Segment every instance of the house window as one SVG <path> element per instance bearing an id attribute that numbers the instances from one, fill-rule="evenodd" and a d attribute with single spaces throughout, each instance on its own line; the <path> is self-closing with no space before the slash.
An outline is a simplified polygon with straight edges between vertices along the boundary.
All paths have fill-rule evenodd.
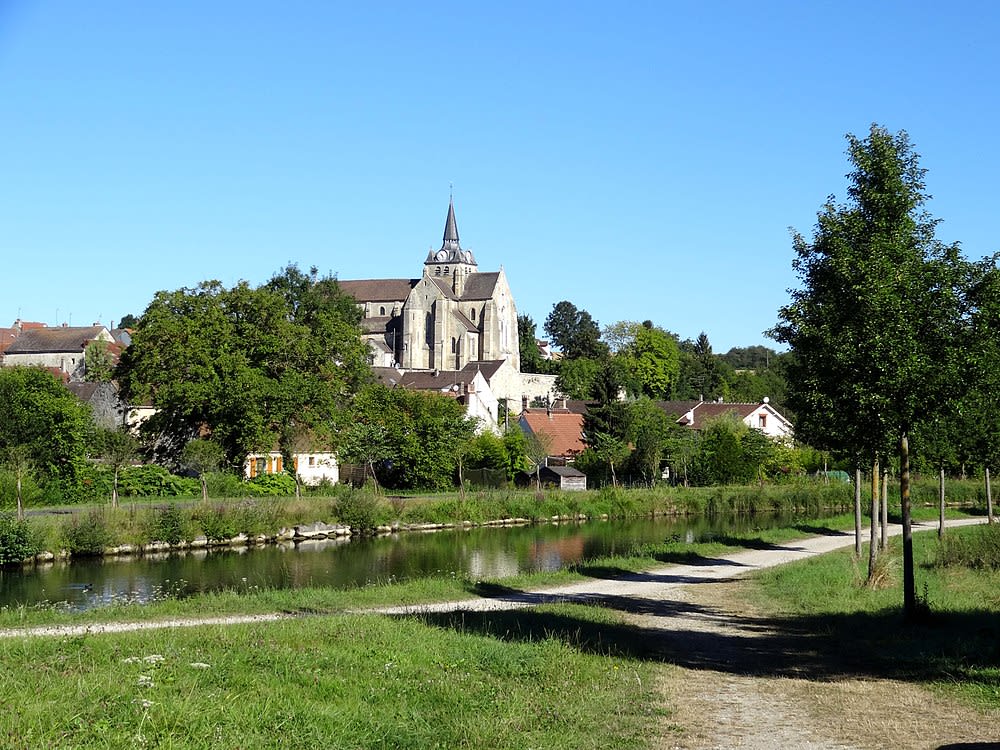
<path id="1" fill-rule="evenodd" d="M 255 460 L 255 468 L 254 475 L 260 475 L 266 473 L 266 466 L 267 462 L 265 458 L 261 457 L 256 459 Z"/>
<path id="2" fill-rule="evenodd" d="M 767 422 L 767 414 L 759 414 L 758 417 L 758 428 L 765 431 Z"/>
<path id="3" fill-rule="evenodd" d="M 311 467 L 315 466 L 315 457 L 311 455 L 308 459 L 308 465 Z"/>

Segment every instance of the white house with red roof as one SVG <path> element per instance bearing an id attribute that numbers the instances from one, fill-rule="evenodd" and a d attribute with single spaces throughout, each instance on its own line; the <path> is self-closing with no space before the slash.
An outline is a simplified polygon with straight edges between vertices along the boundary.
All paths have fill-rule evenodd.
<path id="1" fill-rule="evenodd" d="M 778 440 L 789 441 L 793 438 L 794 430 L 792 423 L 776 410 L 766 396 L 760 403 L 731 403 L 720 401 L 689 400 L 685 401 L 665 401 L 655 402 L 662 410 L 676 418 L 677 423 L 699 431 L 707 420 L 732 414 L 736 416 L 748 426 Z"/>

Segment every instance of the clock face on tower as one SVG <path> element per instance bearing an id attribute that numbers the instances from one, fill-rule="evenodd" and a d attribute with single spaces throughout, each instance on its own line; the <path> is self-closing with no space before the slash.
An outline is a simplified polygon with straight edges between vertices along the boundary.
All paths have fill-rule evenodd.
<path id="1" fill-rule="evenodd" d="M 447 259 L 447 252 L 444 250 L 439 250 L 435 257 L 439 261 L 443 261 Z"/>

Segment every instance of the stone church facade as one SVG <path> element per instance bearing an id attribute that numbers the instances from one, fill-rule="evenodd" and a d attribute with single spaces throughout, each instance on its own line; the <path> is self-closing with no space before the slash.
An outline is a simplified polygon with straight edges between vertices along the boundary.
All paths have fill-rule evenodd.
<path id="1" fill-rule="evenodd" d="M 364 315 L 361 325 L 364 337 L 374 353 L 373 365 L 411 370 L 460 370 L 469 363 L 502 360 L 511 364 L 516 372 L 520 369 L 517 318 L 515 303 L 503 268 L 496 272 L 480 272 L 472 252 L 461 247 L 452 200 L 449 205 L 441 249 L 428 252 L 421 277 L 416 279 L 383 279 L 338 281 L 341 288 L 355 298 Z"/>

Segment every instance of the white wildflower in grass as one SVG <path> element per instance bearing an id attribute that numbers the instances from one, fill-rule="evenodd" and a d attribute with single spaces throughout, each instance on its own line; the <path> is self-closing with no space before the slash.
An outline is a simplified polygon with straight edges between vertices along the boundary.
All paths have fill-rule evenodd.
<path id="1" fill-rule="evenodd" d="M 140 657 L 131 656 L 123 659 L 122 663 L 126 664 L 130 664 L 137 663 L 141 661 Z"/>
<path id="2" fill-rule="evenodd" d="M 143 658 L 143 661 L 147 663 L 152 664 L 162 662 L 166 659 L 162 655 L 156 654 L 152 654 Z"/>
<path id="3" fill-rule="evenodd" d="M 139 700 L 133 701 L 133 702 L 137 703 L 144 709 L 148 709 L 153 706 L 155 702 L 144 698 Z"/>
<path id="4" fill-rule="evenodd" d="M 192 662 L 189 666 L 196 669 L 211 669 L 211 665 L 203 662 Z"/>
<path id="5" fill-rule="evenodd" d="M 154 684 L 152 679 L 149 675 L 141 674 L 138 678 L 137 683 L 139 687 L 153 687 Z"/>

